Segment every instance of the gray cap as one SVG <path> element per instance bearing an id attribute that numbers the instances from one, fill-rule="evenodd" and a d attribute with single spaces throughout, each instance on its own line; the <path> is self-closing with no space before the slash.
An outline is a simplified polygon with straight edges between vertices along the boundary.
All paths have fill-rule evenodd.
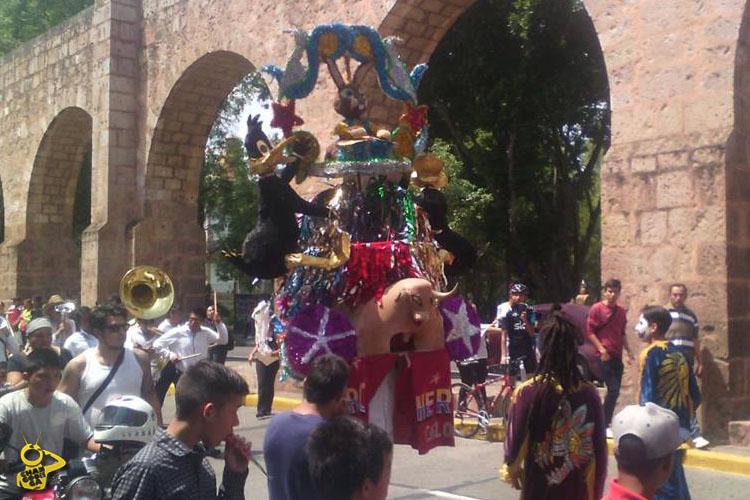
<path id="1" fill-rule="evenodd" d="M 33 334 L 36 331 L 45 328 L 54 329 L 52 324 L 47 318 L 41 317 L 40 318 L 36 318 L 30 321 L 27 326 L 26 330 L 26 334 L 29 335 Z"/>
<path id="2" fill-rule="evenodd" d="M 643 442 L 649 460 L 663 457 L 676 450 L 681 443 L 679 419 L 673 411 L 663 408 L 651 402 L 647 402 L 643 405 L 631 405 L 626 407 L 615 416 L 612 421 L 612 428 L 615 452 L 618 452 L 620 438 L 626 435 L 632 435 L 637 437 Z"/>

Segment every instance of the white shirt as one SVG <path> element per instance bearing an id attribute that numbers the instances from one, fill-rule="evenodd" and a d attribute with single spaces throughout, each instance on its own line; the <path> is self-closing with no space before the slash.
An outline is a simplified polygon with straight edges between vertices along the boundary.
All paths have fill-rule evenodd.
<path id="1" fill-rule="evenodd" d="M 75 322 L 70 318 L 65 318 L 65 328 L 59 333 L 54 335 L 53 341 L 53 345 L 60 347 L 64 347 L 65 342 L 69 336 L 67 332 L 76 332 L 77 328 Z M 53 333 L 57 331 L 59 324 L 52 321 L 53 327 Z"/>
<path id="2" fill-rule="evenodd" d="M 88 439 L 93 434 L 85 421 L 78 404 L 69 395 L 59 392 L 54 392 L 51 403 L 45 407 L 34 407 L 29 403 L 26 389 L 10 393 L 0 398 L 0 422 L 6 423 L 11 426 L 12 432 L 9 444 L 20 450 L 25 444 L 22 434 L 30 441 L 35 440 L 39 437 L 39 446 L 43 449 L 58 455 L 62 455 L 63 439 L 67 438 L 76 443 L 80 443 Z M 6 447 L 4 451 L 7 463 L 14 463 L 20 460 L 18 452 L 10 447 Z"/>
<path id="3" fill-rule="evenodd" d="M 270 307 L 269 302 L 264 300 L 258 303 L 251 315 L 254 321 L 255 327 L 255 343 L 257 347 L 257 359 L 267 366 L 279 360 L 279 355 L 272 355 L 273 351 L 267 341 L 270 337 L 271 320 Z"/>
<path id="4" fill-rule="evenodd" d="M 166 333 L 173 328 L 175 328 L 182 325 L 178 324 L 174 326 L 170 321 L 168 317 L 163 320 L 163 321 L 159 323 L 158 328 L 162 333 Z"/>
<path id="5" fill-rule="evenodd" d="M 82 330 L 79 331 L 70 336 L 65 342 L 63 347 L 71 352 L 72 356 L 75 357 L 90 348 L 98 346 L 98 339 L 94 336 Z"/>
<path id="6" fill-rule="evenodd" d="M 496 317 L 497 327 L 502 329 L 502 320 L 507 314 L 511 309 L 509 301 L 507 301 L 502 303 L 497 306 Z"/>
<path id="7" fill-rule="evenodd" d="M 140 363 L 131 349 L 126 348 L 124 354 L 122 362 L 114 376 L 107 386 L 90 406 L 84 416 L 90 425 L 95 426 L 101 418 L 101 413 L 105 405 L 111 400 L 123 395 L 141 397 L 141 392 L 143 373 Z M 98 358 L 98 350 L 93 348 L 85 351 L 86 365 L 81 377 L 78 401 L 82 409 L 86 404 L 110 373 L 113 366 L 108 366 L 101 363 Z"/>
<path id="8" fill-rule="evenodd" d="M 128 329 L 128 340 L 126 344 L 129 342 L 131 348 L 138 348 L 144 350 L 148 350 L 152 348 L 154 342 L 159 338 L 156 334 L 149 339 L 145 337 L 139 324 L 137 324 Z M 155 382 L 160 374 L 160 367 L 155 353 L 151 352 L 149 354 L 152 378 L 153 378 Z"/>
<path id="9" fill-rule="evenodd" d="M 193 334 L 188 323 L 171 329 L 168 332 L 162 335 L 153 343 L 153 347 L 160 356 L 173 360 L 186 357 L 195 354 L 201 355 L 177 362 L 176 366 L 180 371 L 184 372 L 199 361 L 208 357 L 208 345 L 219 342 L 220 338 L 220 334 L 202 325 L 197 333 Z"/>
<path id="10" fill-rule="evenodd" d="M 0 316 L 0 361 L 6 362 L 10 355 L 18 354 L 20 351 L 19 344 L 14 333 L 12 328 L 9 323 L 4 317 Z"/>
<path id="11" fill-rule="evenodd" d="M 218 324 L 210 323 L 210 322 L 205 324 L 210 330 L 212 326 L 216 326 L 215 330 L 219 335 L 219 340 L 215 343 L 218 345 L 224 345 L 228 344 L 228 330 L 225 324 L 221 320 Z"/>

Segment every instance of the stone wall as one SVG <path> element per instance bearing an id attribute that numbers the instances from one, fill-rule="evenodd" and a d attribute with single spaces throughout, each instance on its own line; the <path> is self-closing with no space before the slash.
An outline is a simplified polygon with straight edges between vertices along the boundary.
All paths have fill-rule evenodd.
<path id="1" fill-rule="evenodd" d="M 80 285 L 80 268 L 71 230 L 72 196 L 83 151 L 93 141 L 91 116 L 93 87 L 89 78 L 94 63 L 92 33 L 94 8 L 90 8 L 0 59 L 0 119 L 3 125 L 0 135 L 0 167 L 5 207 L 5 240 L 0 248 L 0 296 L 9 297 L 16 294 L 49 293 L 53 290 L 66 290 L 77 293 Z"/>
<path id="2" fill-rule="evenodd" d="M 726 434 L 726 422 L 731 416 L 731 407 L 728 403 L 730 350 L 727 238 L 727 191 L 726 146 L 733 129 L 733 72 L 742 2 L 650 2 L 618 2 L 592 11 L 604 52 L 610 80 L 612 105 L 612 145 L 602 168 L 602 234 L 603 238 L 602 263 L 603 278 L 618 277 L 624 281 L 623 302 L 629 306 L 629 324 L 631 329 L 643 305 L 667 303 L 669 284 L 678 280 L 687 284 L 690 295 L 688 302 L 700 318 L 703 352 L 707 361 L 702 382 L 704 397 L 703 424 L 713 436 Z M 632 394 L 634 370 L 630 369 L 628 380 Z M 630 343 L 637 341 L 630 331 Z"/>
<path id="3" fill-rule="evenodd" d="M 0 296 L 35 290 L 45 293 L 77 287 L 74 264 L 58 257 L 74 251 L 67 246 L 71 186 L 77 181 L 76 157 L 90 143 L 93 151 L 92 222 L 83 237 L 80 274 L 82 298 L 88 305 L 116 291 L 120 275 L 134 263 L 161 265 L 174 277 L 183 306 L 199 304 L 205 299 L 204 238 L 196 217 L 198 175 L 210 126 L 224 97 L 250 70 L 267 63 L 282 65 L 292 46 L 292 36 L 282 30 L 295 25 L 305 29 L 332 21 L 377 26 L 383 35 L 399 35 L 404 41 L 403 57 L 410 65 L 426 61 L 448 28 L 474 2 L 470 0 L 313 0 L 309 2 L 263 0 L 251 3 L 234 0 L 97 0 L 94 6 L 0 60 L 0 168 L 6 212 L 6 239 L 0 250 Z M 584 0 L 602 47 L 610 82 L 612 109 L 612 145 L 602 167 L 603 241 L 603 277 L 618 276 L 624 283 L 623 301 L 628 307 L 631 328 L 642 305 L 667 302 L 667 284 L 682 280 L 690 287 L 690 303 L 701 319 L 701 335 L 709 363 L 702 383 L 707 399 L 706 426 L 723 433 L 727 419 L 750 415 L 750 343 L 746 332 L 750 323 L 750 216 L 750 182 L 747 154 L 748 48 L 742 22 L 746 0 Z M 313 96 L 298 103 L 298 112 L 325 146 L 332 138 L 334 85 L 323 70 Z M 401 109 L 376 91 L 374 78 L 369 83 L 372 120 L 393 125 Z M 307 195 L 320 187 L 308 182 L 299 189 Z"/>

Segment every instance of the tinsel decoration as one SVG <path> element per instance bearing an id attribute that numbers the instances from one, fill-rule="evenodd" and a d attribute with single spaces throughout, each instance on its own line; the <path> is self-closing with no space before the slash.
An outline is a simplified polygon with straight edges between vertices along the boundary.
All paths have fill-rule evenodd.
<path id="1" fill-rule="evenodd" d="M 346 267 L 346 282 L 343 300 L 352 309 L 374 297 L 380 303 L 384 289 L 389 285 L 401 279 L 412 277 L 421 277 L 419 270 L 414 266 L 410 246 L 406 243 L 394 241 L 363 243 L 352 244 L 351 257 Z"/>

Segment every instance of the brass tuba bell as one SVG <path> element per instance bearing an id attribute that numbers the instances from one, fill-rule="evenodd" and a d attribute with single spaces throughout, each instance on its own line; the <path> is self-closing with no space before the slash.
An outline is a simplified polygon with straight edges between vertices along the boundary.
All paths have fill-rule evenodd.
<path id="1" fill-rule="evenodd" d="M 153 266 L 141 265 L 127 271 L 120 281 L 119 290 L 120 299 L 128 311 L 137 318 L 144 319 L 154 319 L 166 314 L 174 302 L 174 286 L 168 275 L 162 270 Z"/>

